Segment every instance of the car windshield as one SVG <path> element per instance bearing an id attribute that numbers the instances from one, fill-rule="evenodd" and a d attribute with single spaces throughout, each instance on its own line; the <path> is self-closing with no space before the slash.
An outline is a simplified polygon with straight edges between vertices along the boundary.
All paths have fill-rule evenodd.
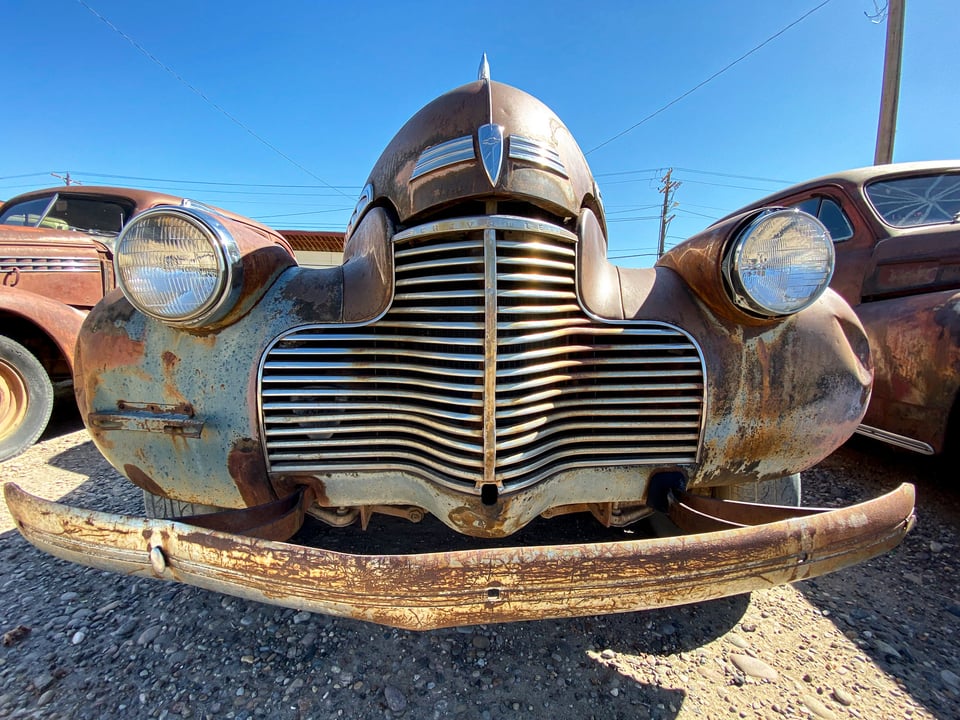
<path id="1" fill-rule="evenodd" d="M 111 238 L 118 234 L 133 211 L 132 204 L 119 198 L 88 197 L 58 194 L 54 196 L 46 196 L 17 203 L 7 208 L 0 217 L 0 224 L 16 225 L 80 231 Z"/>
<path id="2" fill-rule="evenodd" d="M 21 202 L 9 206 L 0 216 L 0 224 L 35 227 L 39 225 L 45 214 L 54 196 L 45 196 Z"/>
<path id="3" fill-rule="evenodd" d="M 906 227 L 955 222 L 960 214 L 960 174 L 944 174 L 939 174 L 892 179 L 874 182 L 866 186 L 865 191 L 875 210 L 886 223 L 896 227 Z"/>

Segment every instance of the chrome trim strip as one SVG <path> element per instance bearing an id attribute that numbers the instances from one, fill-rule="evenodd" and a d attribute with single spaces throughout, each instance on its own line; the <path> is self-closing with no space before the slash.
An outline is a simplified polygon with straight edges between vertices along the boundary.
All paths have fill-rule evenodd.
<path id="1" fill-rule="evenodd" d="M 528 232 L 563 240 L 575 244 L 578 239 L 575 234 L 556 225 L 544 222 L 516 216 L 499 215 L 495 216 L 477 216 L 437 221 L 428 223 L 410 228 L 396 234 L 393 239 L 395 244 L 414 238 L 421 239 L 442 234 L 478 230 L 494 229 L 504 231 Z M 519 242 L 508 244 L 502 241 L 497 246 L 503 248 L 507 247 L 520 248 L 525 247 L 525 243 Z M 404 251 L 398 250 L 395 257 L 399 259 Z M 543 245 L 552 251 L 556 248 L 552 245 Z"/>
<path id="2" fill-rule="evenodd" d="M 374 196 L 374 189 L 373 184 L 368 182 L 363 188 L 346 227 L 345 237 L 350 237 L 354 229 L 369 206 L 372 204 Z"/>
<path id="3" fill-rule="evenodd" d="M 421 153 L 410 177 L 411 181 L 425 175 L 451 165 L 476 159 L 476 155 L 472 136 L 464 136 L 429 147 Z"/>
<path id="4" fill-rule="evenodd" d="M 924 455 L 933 455 L 935 452 L 931 445 L 925 442 L 863 424 L 861 424 L 855 432 L 864 436 Z"/>
<path id="5" fill-rule="evenodd" d="M 509 149 L 508 154 L 511 159 L 526 161 L 552 171 L 564 178 L 569 177 L 556 149 L 542 142 L 526 137 L 518 135 L 509 135 Z"/>
<path id="6" fill-rule="evenodd" d="M 29 257 L 2 257 L 0 261 L 0 273 L 11 272 L 15 270 L 21 272 L 88 272 L 100 270 L 100 259 L 92 257 L 51 257 L 47 258 Z"/>

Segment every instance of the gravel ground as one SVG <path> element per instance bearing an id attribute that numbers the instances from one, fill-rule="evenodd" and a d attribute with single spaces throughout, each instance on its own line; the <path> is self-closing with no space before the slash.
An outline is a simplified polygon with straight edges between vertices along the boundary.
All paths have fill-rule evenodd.
<path id="1" fill-rule="evenodd" d="M 615 616 L 483 626 L 417 633 L 261 605 L 184 586 L 108 574 L 59 561 L 32 548 L 13 529 L 4 506 L 0 515 L 0 648 L 0 717 L 91 718 L 119 716 L 161 718 L 578 718 L 960 718 L 960 593 L 957 589 L 960 495 L 935 464 L 856 440 L 804 476 L 806 504 L 839 505 L 879 494 L 904 480 L 918 483 L 919 525 L 900 548 L 868 563 L 820 579 L 700 605 Z M 141 514 L 141 495 L 104 462 L 68 410 L 64 418 L 29 452 L 0 466 L 0 477 L 44 496 L 102 510 Z"/>

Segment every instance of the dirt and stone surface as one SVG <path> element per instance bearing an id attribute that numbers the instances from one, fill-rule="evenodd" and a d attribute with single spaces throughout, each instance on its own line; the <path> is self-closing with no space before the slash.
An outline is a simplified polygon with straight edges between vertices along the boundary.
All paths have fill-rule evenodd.
<path id="1" fill-rule="evenodd" d="M 699 605 L 623 615 L 470 627 L 418 633 L 258 604 L 193 588 L 86 569 L 42 554 L 19 537 L 3 505 L 0 516 L 0 717 L 9 718 L 450 718 L 769 718 L 960 718 L 960 535 L 960 497 L 955 470 L 856 439 L 804 476 L 805 504 L 841 505 L 880 494 L 905 480 L 918 484 L 918 525 L 900 548 L 868 563 L 811 581 Z M 44 496 L 95 509 L 140 515 L 141 495 L 105 463 L 68 408 L 63 419 L 29 452 L 0 466 L 0 478 Z M 402 542 L 430 545 L 430 526 L 402 526 Z"/>

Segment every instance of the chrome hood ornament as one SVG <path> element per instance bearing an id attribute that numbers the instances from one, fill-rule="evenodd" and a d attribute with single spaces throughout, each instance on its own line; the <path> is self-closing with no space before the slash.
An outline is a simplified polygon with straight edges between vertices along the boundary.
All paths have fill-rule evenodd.
<path id="1" fill-rule="evenodd" d="M 490 85 L 490 69 L 486 54 L 483 53 L 478 75 L 478 81 L 484 84 L 487 95 L 489 123 L 479 127 L 477 133 L 478 144 L 485 173 L 493 186 L 497 185 L 501 172 L 503 159 L 504 129 L 493 121 L 493 110 L 492 91 Z"/>
<path id="2" fill-rule="evenodd" d="M 478 81 L 484 82 L 490 80 L 490 70 L 487 55 L 483 53 L 478 71 Z"/>

